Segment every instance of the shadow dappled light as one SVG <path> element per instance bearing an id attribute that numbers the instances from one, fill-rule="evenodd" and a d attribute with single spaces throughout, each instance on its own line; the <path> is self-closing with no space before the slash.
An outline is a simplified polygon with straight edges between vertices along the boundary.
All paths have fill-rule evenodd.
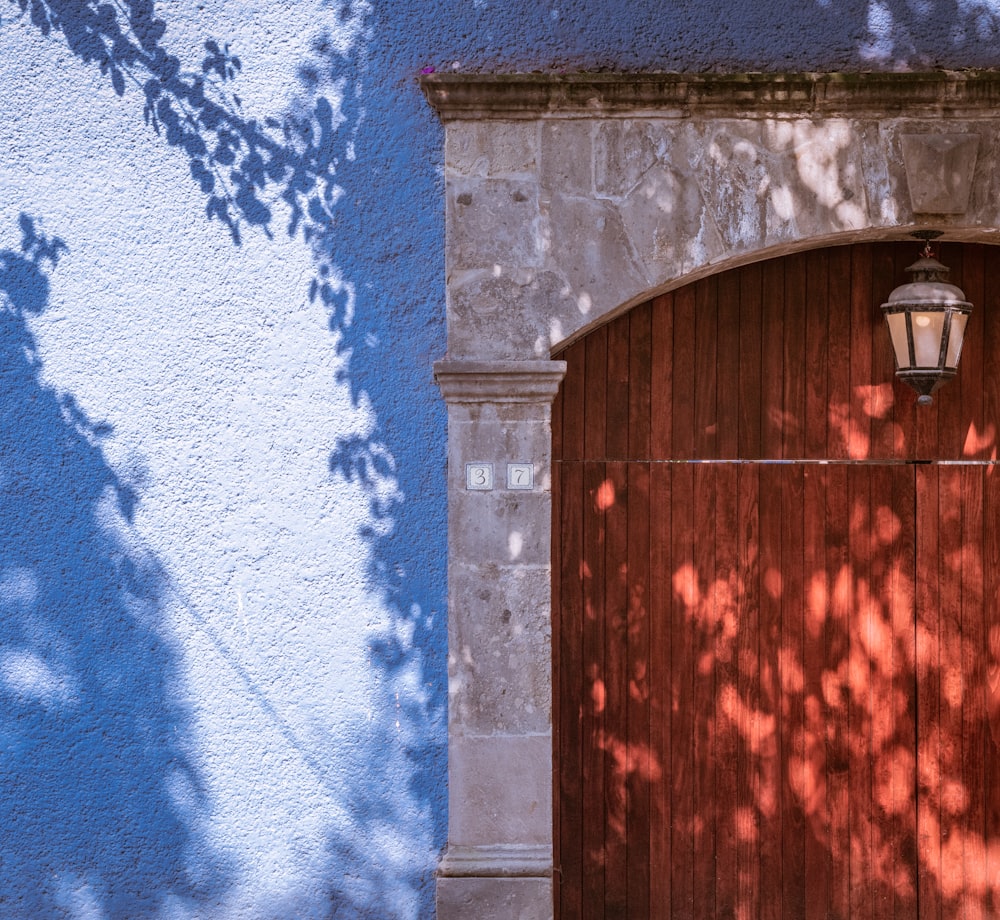
<path id="1" fill-rule="evenodd" d="M 102 916 L 114 918 L 153 916 L 173 905 L 197 911 L 199 905 L 216 903 L 228 887 L 229 872 L 199 831 L 213 806 L 185 745 L 191 714 L 180 703 L 180 656 L 164 627 L 161 608 L 168 581 L 158 562 L 131 538 L 130 527 L 139 495 L 106 464 L 100 445 L 111 429 L 86 417 L 71 397 L 45 384 L 30 320 L 47 309 L 49 276 L 66 247 L 60 239 L 42 234 L 32 218 L 21 215 L 21 251 L 0 250 L 0 384 L 6 397 L 0 404 L 0 503 L 4 525 L 0 535 L 0 814 L 1 915 L 13 917 Z"/>
<path id="2" fill-rule="evenodd" d="M 369 791 L 356 782 L 341 804 L 363 831 L 357 840 L 336 833 L 330 840 L 331 859 L 339 867 L 331 879 L 331 912 L 354 910 L 387 917 L 432 910 L 433 853 L 405 861 L 407 868 L 378 864 L 359 841 L 367 833 L 385 843 L 395 835 L 379 818 L 401 787 L 427 823 L 433 849 L 444 844 L 446 816 L 445 513 L 443 466 L 444 419 L 428 370 L 442 336 L 443 308 L 427 294 L 420 270 L 400 273 L 400 264 L 413 264 L 418 245 L 421 266 L 428 262 L 426 244 L 414 242 L 410 226 L 401 226 L 392 208 L 371 208 L 389 182 L 398 182 L 398 154 L 410 128 L 390 116 L 397 101 L 395 89 L 373 80 L 379 57 L 392 52 L 378 44 L 377 10 L 365 1 L 319 4 L 336 25 L 318 25 L 309 55 L 299 62 L 297 94 L 283 114 L 246 112 L 237 85 L 250 66 L 226 40 L 206 38 L 199 66 L 189 70 L 167 44 L 169 17 L 159 16 L 152 0 L 123 0 L 113 5 L 92 0 L 10 0 L 44 34 L 62 38 L 73 55 L 101 70 L 124 105 L 137 104 L 136 115 L 189 162 L 191 178 L 205 197 L 205 216 L 223 223 L 237 245 L 250 227 L 270 236 L 279 222 L 311 249 L 315 270 L 306 294 L 325 307 L 342 362 L 338 383 L 348 386 L 356 406 L 369 410 L 374 420 L 368 435 L 342 437 L 329 452 L 329 475 L 360 486 L 368 499 L 369 520 L 362 530 L 369 547 L 367 588 L 383 602 L 389 622 L 373 632 L 369 646 L 372 665 L 401 726 L 391 738 L 373 738 L 367 762 L 385 772 Z M 410 174 L 406 186 L 414 197 L 435 195 L 438 180 L 429 161 Z M 409 769 L 405 779 L 388 775 L 383 744 L 401 745 Z M 405 341 L 410 350 L 390 346 Z"/>

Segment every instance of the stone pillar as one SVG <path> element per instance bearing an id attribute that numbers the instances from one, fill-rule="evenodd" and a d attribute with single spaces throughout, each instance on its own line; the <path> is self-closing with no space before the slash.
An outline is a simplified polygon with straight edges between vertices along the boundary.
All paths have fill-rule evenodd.
<path id="1" fill-rule="evenodd" d="M 448 404 L 449 548 L 448 571 L 449 669 L 449 840 L 439 871 L 436 906 L 439 920 L 548 920 L 552 915 L 552 836 L 551 603 L 551 404 L 565 370 L 565 362 L 542 360 L 485 362 L 444 360 L 435 366 L 435 376 Z"/>

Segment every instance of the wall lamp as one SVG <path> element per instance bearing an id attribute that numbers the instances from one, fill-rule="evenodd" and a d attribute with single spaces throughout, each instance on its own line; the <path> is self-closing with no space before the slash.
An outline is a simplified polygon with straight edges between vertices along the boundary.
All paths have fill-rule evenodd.
<path id="1" fill-rule="evenodd" d="M 963 291 L 945 280 L 950 269 L 933 257 L 930 242 L 942 234 L 937 231 L 920 231 L 911 235 L 925 242 L 920 258 L 906 269 L 913 280 L 894 289 L 881 308 L 886 319 L 895 357 L 896 376 L 918 392 L 918 405 L 931 405 L 933 401 L 931 394 L 956 375 L 968 318 L 973 305 L 966 301 Z"/>

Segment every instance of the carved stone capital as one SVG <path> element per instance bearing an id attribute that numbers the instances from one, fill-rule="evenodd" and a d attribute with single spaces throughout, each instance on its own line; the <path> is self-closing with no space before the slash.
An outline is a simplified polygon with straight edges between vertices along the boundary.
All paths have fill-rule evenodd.
<path id="1" fill-rule="evenodd" d="M 566 361 L 542 360 L 508 361 L 470 361 L 445 359 L 434 364 L 434 376 L 447 403 L 552 403 L 566 370 Z"/>

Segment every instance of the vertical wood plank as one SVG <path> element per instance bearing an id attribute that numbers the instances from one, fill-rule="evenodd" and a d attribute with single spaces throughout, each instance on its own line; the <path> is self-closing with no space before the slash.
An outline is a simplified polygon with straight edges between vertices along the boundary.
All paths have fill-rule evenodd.
<path id="1" fill-rule="evenodd" d="M 584 466 L 584 496 L 585 504 L 583 528 L 584 568 L 584 617 L 582 627 L 583 664 L 585 679 L 582 707 L 583 762 L 582 767 L 582 829 L 583 871 L 581 899 L 583 920 L 604 920 L 605 884 L 605 858 L 604 755 L 601 746 L 605 721 L 606 696 L 604 650 L 605 593 L 605 511 L 609 504 L 605 464 L 588 462 Z M 588 340 L 588 365 L 590 355 Z"/>
<path id="2" fill-rule="evenodd" d="M 695 572 L 694 617 L 690 625 L 695 637 L 692 701 L 695 714 L 693 796 L 693 810 L 695 817 L 694 888 L 694 916 L 715 917 L 716 880 L 715 873 L 716 846 L 715 745 L 716 708 L 715 703 L 716 573 L 716 464 L 696 464 L 694 468 L 695 544 Z"/>
<path id="3" fill-rule="evenodd" d="M 576 917 L 582 914 L 581 899 L 583 880 L 582 748 L 583 744 L 581 702 L 584 698 L 583 626 L 585 615 L 584 581 L 588 576 L 583 543 L 585 497 L 583 483 L 583 464 L 576 462 L 554 463 L 554 507 L 558 516 L 558 539 L 553 541 L 553 551 L 558 550 L 557 580 L 559 585 L 553 608 L 553 649 L 558 649 L 559 657 L 554 660 L 556 695 L 559 700 L 556 743 L 557 789 L 557 827 L 559 842 L 558 864 L 561 870 L 558 876 L 559 902 L 557 916 Z"/>
<path id="4" fill-rule="evenodd" d="M 826 673 L 831 685 L 825 699 L 828 708 L 827 739 L 827 770 L 831 877 L 830 886 L 830 910 L 832 917 L 850 917 L 850 854 L 851 840 L 849 770 L 852 739 L 848 720 L 850 692 L 849 672 L 850 660 L 850 618 L 853 599 L 848 545 L 849 535 L 848 479 L 846 466 L 834 464 L 825 469 L 826 572 L 828 617 L 825 631 Z"/>
<path id="5" fill-rule="evenodd" d="M 672 379 L 674 363 L 673 348 L 673 330 L 674 302 L 672 293 L 653 299 L 651 311 L 650 443 L 651 459 L 667 459 L 673 457 Z"/>
<path id="6" fill-rule="evenodd" d="M 567 371 L 557 396 L 554 411 L 559 415 L 560 425 L 559 429 L 553 431 L 553 459 L 581 461 L 584 457 L 584 434 L 586 375 L 586 341 L 579 341 L 560 356 L 567 362 Z"/>
<path id="7" fill-rule="evenodd" d="M 894 874 L 899 853 L 899 828 L 892 810 L 892 791 L 897 754 L 902 755 L 894 742 L 894 709 L 897 703 L 893 691 L 895 637 L 892 631 L 892 552 L 896 529 L 893 525 L 892 466 L 880 464 L 870 467 L 870 503 L 869 536 L 871 554 L 866 579 L 870 596 L 862 640 L 870 661 L 871 782 L 872 876 L 876 918 L 892 918 L 894 914 Z"/>
<path id="8" fill-rule="evenodd" d="M 896 384 L 893 351 L 880 305 L 887 300 L 892 289 L 898 285 L 911 280 L 901 269 L 913 261 L 908 246 L 890 243 L 873 246 L 873 291 L 868 305 L 867 324 L 871 345 L 871 379 L 864 389 L 866 409 L 871 418 L 871 448 L 869 454 L 871 458 L 887 459 L 905 455 L 905 446 L 902 441 L 902 430 L 897 421 L 912 415 L 915 398 L 908 386 Z"/>
<path id="9" fill-rule="evenodd" d="M 628 482 L 625 462 L 609 462 L 606 466 L 607 507 L 605 514 L 606 539 L 605 548 L 605 628 L 604 639 L 605 695 L 604 723 L 599 742 L 604 755 L 605 862 L 605 919 L 624 918 L 627 912 L 627 864 L 626 843 L 628 831 L 626 787 L 627 677 L 628 556 Z"/>
<path id="10" fill-rule="evenodd" d="M 807 900 L 805 856 L 805 840 L 808 830 L 804 792 L 806 788 L 806 761 L 803 670 L 804 656 L 804 607 L 805 585 L 803 542 L 804 514 L 804 486 L 801 466 L 780 467 L 782 581 L 780 682 L 783 689 L 782 766 L 784 774 L 782 818 L 782 917 L 805 917 Z"/>
<path id="11" fill-rule="evenodd" d="M 738 270 L 739 286 L 739 374 L 738 393 L 739 407 L 738 430 L 738 456 L 745 459 L 759 459 L 762 455 L 761 439 L 762 393 L 762 338 L 763 332 L 762 295 L 763 273 L 759 263 Z"/>
<path id="12" fill-rule="evenodd" d="M 1000 475 L 996 465 L 985 469 L 983 510 L 984 526 L 984 648 L 986 657 L 984 691 L 986 698 L 986 729 L 984 742 L 985 836 L 987 887 L 986 892 L 986 907 L 991 916 L 1000 915 Z"/>
<path id="13" fill-rule="evenodd" d="M 960 916 L 964 857 L 960 809 L 956 808 L 953 792 L 962 789 L 962 710 L 961 697 L 965 682 L 962 673 L 961 640 L 961 551 L 962 525 L 961 476 L 958 467 L 940 466 L 939 471 L 939 578 L 940 732 L 941 795 L 938 804 L 941 827 L 941 860 L 942 916 Z"/>
<path id="14" fill-rule="evenodd" d="M 652 787 L 661 785 L 665 771 L 650 745 L 650 594 L 650 464 L 633 462 L 628 465 L 628 533 L 627 564 L 628 613 L 626 623 L 627 671 L 626 694 L 627 740 L 625 756 L 627 808 L 627 898 L 627 916 L 648 918 L 650 910 L 650 823 Z"/>
<path id="15" fill-rule="evenodd" d="M 827 347 L 828 401 L 823 410 L 827 420 L 827 445 L 826 456 L 831 459 L 846 458 L 849 454 L 848 448 L 851 399 L 851 289 L 852 281 L 851 266 L 853 251 L 859 247 L 836 247 L 830 250 L 828 282 L 829 302 L 827 318 L 828 338 Z"/>
<path id="16" fill-rule="evenodd" d="M 586 373 L 584 384 L 584 410 L 583 457 L 592 460 L 604 460 L 607 456 L 606 426 L 607 414 L 608 331 L 606 326 L 591 332 L 584 341 L 585 349 Z"/>
<path id="17" fill-rule="evenodd" d="M 740 347 L 741 339 L 740 316 L 740 276 L 736 270 L 719 274 L 717 281 L 718 322 L 717 329 L 717 391 L 716 395 L 717 455 L 718 459 L 732 459 L 738 457 L 740 440 L 739 434 L 740 412 Z"/>
<path id="18" fill-rule="evenodd" d="M 671 487 L 672 465 L 653 463 L 650 470 L 650 687 L 650 747 L 657 764 L 662 765 L 662 780 L 655 784 L 650 802 L 650 920 L 669 920 L 672 900 L 671 887 L 671 830 L 673 815 L 671 810 L 672 720 L 673 701 L 671 615 L 672 575 L 671 545 L 672 493 Z"/>
<path id="19" fill-rule="evenodd" d="M 802 665 L 804 677 L 804 749 L 805 777 L 802 796 L 806 813 L 804 851 L 807 918 L 825 918 L 830 900 L 829 818 L 827 800 L 826 755 L 826 727 L 829 718 L 824 685 L 824 670 L 826 658 L 826 622 L 829 589 L 826 580 L 825 513 L 826 509 L 824 469 L 818 466 L 804 466 L 802 470 L 803 484 L 803 554 L 804 620 Z"/>
<path id="20" fill-rule="evenodd" d="M 790 806 L 784 789 L 789 761 L 789 749 L 787 724 L 788 700 L 782 687 L 791 675 L 781 667 L 785 657 L 785 639 L 782 632 L 782 604 L 789 591 L 782 558 L 782 479 L 786 472 L 781 466 L 762 465 L 756 468 L 756 479 L 744 480 L 747 489 L 756 488 L 759 513 L 759 658 L 761 665 L 759 688 L 761 708 L 765 718 L 770 717 L 770 731 L 762 730 L 760 739 L 759 870 L 761 882 L 760 920 L 781 920 L 786 867 L 784 852 L 795 844 L 784 838 L 783 817 Z"/>
<path id="21" fill-rule="evenodd" d="M 806 253 L 805 338 L 805 384 L 804 457 L 815 459 L 827 458 L 827 429 L 829 400 L 828 383 L 828 312 L 830 308 L 829 297 L 829 255 L 826 249 L 816 249 Z"/>
<path id="22" fill-rule="evenodd" d="M 606 406 L 607 422 L 606 430 L 607 460 L 626 460 L 629 455 L 629 350 L 630 338 L 629 331 L 631 314 L 626 314 L 607 324 L 607 373 L 606 384 L 607 402 Z"/>
<path id="23" fill-rule="evenodd" d="M 957 378 L 946 386 L 958 384 L 961 396 L 961 426 L 964 431 L 960 444 L 956 444 L 958 455 L 967 459 L 989 457 L 993 440 L 986 431 L 984 412 L 985 319 L 984 315 L 985 285 L 985 246 L 964 245 L 963 250 L 963 271 L 961 284 L 967 300 L 974 305 L 968 321 Z"/>
<path id="24" fill-rule="evenodd" d="M 652 309 L 650 302 L 634 308 L 629 315 L 628 402 L 628 445 L 627 458 L 631 460 L 649 459 L 650 453 L 651 417 L 651 372 L 652 350 L 651 331 Z"/>
<path id="25" fill-rule="evenodd" d="M 716 736 L 715 757 L 718 765 L 715 800 L 717 819 L 715 872 L 717 878 L 716 913 L 718 917 L 737 917 L 741 901 L 737 857 L 741 818 L 741 792 L 748 795 L 749 785 L 741 788 L 747 771 L 741 775 L 740 760 L 746 763 L 746 752 L 739 735 L 741 711 L 737 670 L 739 653 L 737 635 L 740 628 L 740 604 L 743 561 L 740 557 L 745 535 L 738 521 L 738 471 L 744 468 L 731 465 L 720 465 L 716 471 L 716 516 L 715 527 L 716 557 L 714 629 L 715 633 L 716 709 Z"/>
<path id="26" fill-rule="evenodd" d="M 694 391 L 695 457 L 709 459 L 717 458 L 719 440 L 717 406 L 718 339 L 718 276 L 711 276 L 695 283 L 695 372 Z"/>
<path id="27" fill-rule="evenodd" d="M 916 488 L 916 667 L 917 701 L 917 852 L 921 871 L 918 881 L 919 920 L 942 920 L 941 887 L 941 833 L 940 800 L 941 793 L 939 613 L 940 603 L 939 567 L 940 553 L 938 537 L 939 518 L 938 467 L 921 465 L 915 468 Z"/>
<path id="28" fill-rule="evenodd" d="M 696 598 L 698 589 L 694 556 L 694 466 L 681 464 L 673 471 L 671 537 L 672 584 L 671 625 L 672 680 L 671 767 L 670 779 L 672 824 L 671 829 L 671 893 L 672 917 L 694 917 L 694 834 L 695 814 L 693 810 L 695 711 L 692 689 L 694 685 L 694 629 L 697 607 Z"/>
<path id="29" fill-rule="evenodd" d="M 887 467 L 891 477 L 891 507 L 878 523 L 882 542 L 889 547 L 890 575 L 888 610 L 892 639 L 891 698 L 895 703 L 890 709 L 893 717 L 892 736 L 894 747 L 891 764 L 891 813 L 894 818 L 893 917 L 914 917 L 917 911 L 918 875 L 916 809 L 915 803 L 916 761 L 915 608 L 915 550 L 916 528 L 914 471 L 912 467 L 897 465 Z"/>
<path id="30" fill-rule="evenodd" d="M 984 287 L 982 304 L 977 306 L 982 314 L 984 350 L 983 361 L 983 391 L 984 405 L 983 456 L 994 460 L 1000 452 L 1000 387 L 1000 275 L 994 258 L 987 258 L 984 274 Z"/>
<path id="31" fill-rule="evenodd" d="M 870 466 L 855 466 L 848 469 L 849 535 L 852 592 L 850 665 L 849 670 L 850 699 L 848 716 L 852 742 L 849 770 L 851 841 L 850 867 L 851 883 L 851 916 L 874 917 L 872 810 L 872 713 L 873 702 L 871 668 L 866 641 L 872 631 L 875 603 L 869 586 L 871 563 Z"/>
<path id="32" fill-rule="evenodd" d="M 674 341 L 672 349 L 672 458 L 679 460 L 689 460 L 695 458 L 695 381 L 696 373 L 695 350 L 690 347 L 690 333 L 695 327 L 695 286 L 689 285 L 673 293 L 673 327 Z"/>
<path id="33" fill-rule="evenodd" d="M 761 456 L 767 459 L 777 459 L 783 457 L 784 427 L 785 412 L 783 404 L 785 375 L 783 333 L 785 305 L 785 260 L 770 260 L 761 266 L 762 275 L 761 372 Z"/>
<path id="34" fill-rule="evenodd" d="M 723 635 L 730 636 L 735 632 L 735 700 L 738 743 L 735 760 L 736 795 L 730 810 L 735 822 L 737 848 L 737 892 L 735 917 L 739 920 L 757 920 L 762 898 L 774 899 L 775 891 L 762 892 L 760 828 L 761 796 L 760 749 L 768 728 L 761 697 L 760 649 L 760 525 L 758 480 L 759 466 L 741 465 L 731 472 L 736 482 L 735 493 L 730 500 L 736 505 L 735 531 L 738 536 L 736 555 L 738 578 L 733 580 L 730 592 L 736 602 L 722 622 Z M 719 756 L 720 773 L 732 773 L 727 765 L 734 762 L 731 756 Z"/>
<path id="35" fill-rule="evenodd" d="M 985 649 L 982 551 L 984 544 L 982 508 L 983 504 L 983 469 L 976 467 L 959 467 L 962 503 L 961 584 L 961 639 L 962 669 L 965 685 L 962 701 L 962 779 L 968 798 L 964 818 L 964 907 L 966 920 L 979 920 L 990 915 L 984 910 L 988 883 L 986 872 L 985 828 L 986 824 L 984 755 L 985 751 Z M 970 264 L 967 258 L 965 265 L 967 272 Z M 968 405 L 963 392 L 963 406 Z"/>
<path id="36" fill-rule="evenodd" d="M 848 421 L 847 454 L 852 459 L 865 459 L 871 455 L 872 439 L 872 426 L 869 397 L 873 385 L 871 315 L 873 296 L 872 278 L 873 272 L 873 248 L 869 244 L 852 247 L 850 318 L 850 376 L 851 398 Z"/>
<path id="37" fill-rule="evenodd" d="M 782 411 L 782 457 L 786 459 L 798 459 L 805 456 L 806 381 L 810 375 L 806 363 L 806 317 L 807 313 L 806 286 L 806 254 L 796 254 L 785 258 L 785 291 L 783 334 L 783 357 L 782 380 L 783 388 Z"/>

